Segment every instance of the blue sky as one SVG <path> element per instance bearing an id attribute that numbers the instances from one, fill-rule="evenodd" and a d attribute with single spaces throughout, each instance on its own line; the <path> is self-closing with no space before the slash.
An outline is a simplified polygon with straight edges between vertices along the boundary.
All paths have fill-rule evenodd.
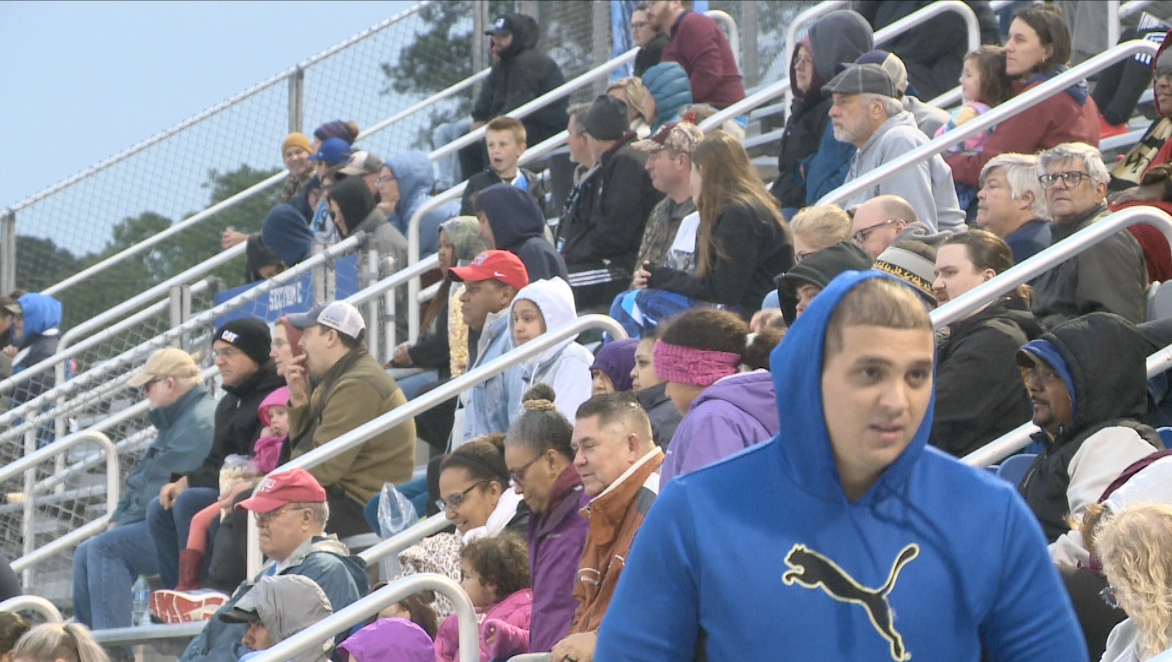
<path id="1" fill-rule="evenodd" d="M 0 125 L 6 128 L 6 157 L 0 160 L 0 208 L 32 194 L 189 117 L 415 4 L 407 1 L 361 2 L 25 2 L 1 1 L 0 6 Z"/>

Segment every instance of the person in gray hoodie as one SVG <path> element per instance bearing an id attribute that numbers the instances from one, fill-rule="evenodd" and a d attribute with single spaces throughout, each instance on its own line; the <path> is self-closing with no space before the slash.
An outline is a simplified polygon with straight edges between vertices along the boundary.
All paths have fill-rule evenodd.
<path id="1" fill-rule="evenodd" d="M 227 623 L 248 625 L 248 629 L 242 638 L 242 643 L 252 651 L 264 650 L 285 640 L 331 615 L 333 611 L 328 597 L 312 579 L 299 575 L 265 576 L 230 609 L 219 614 L 219 619 Z M 313 647 L 291 657 L 289 662 L 326 662 L 333 647 L 333 639 L 328 639 L 320 646 Z"/>
<path id="2" fill-rule="evenodd" d="M 501 183 L 488 187 L 476 194 L 475 209 L 479 222 L 479 234 L 491 248 L 507 250 L 518 256 L 525 267 L 531 282 L 538 280 L 559 277 L 568 281 L 569 277 L 564 259 L 546 236 L 544 216 L 531 196 L 525 191 L 508 184 Z"/>
<path id="3" fill-rule="evenodd" d="M 432 165 L 426 154 L 420 151 L 409 151 L 391 157 L 385 161 L 379 180 L 380 202 L 386 214 L 386 218 L 403 237 L 407 237 L 410 220 L 421 206 L 433 199 L 434 174 Z M 427 212 L 421 219 L 419 228 L 419 259 L 435 254 L 437 248 L 438 227 L 444 221 L 459 215 L 459 201 L 455 200 L 443 204 Z"/>
<path id="4" fill-rule="evenodd" d="M 885 69 L 878 64 L 855 64 L 846 68 L 823 88 L 824 93 L 832 94 L 834 99 L 829 113 L 836 137 L 853 144 L 859 149 L 852 159 L 844 184 L 848 183 L 928 142 L 929 138 L 918 128 L 912 114 L 903 109 L 895 84 Z M 886 193 L 900 194 L 916 211 L 920 220 L 935 230 L 959 231 L 965 224 L 965 213 L 960 209 L 950 169 L 939 155 L 901 170 L 887 179 L 840 202 L 845 209 Z"/>
<path id="5" fill-rule="evenodd" d="M 855 209 L 852 220 L 851 233 L 852 241 L 875 260 L 889 246 L 900 241 L 914 239 L 934 246 L 939 244 L 954 233 L 947 231 L 937 232 L 921 220 L 913 207 L 904 199 L 898 195 L 886 194 L 875 197 L 861 204 Z"/>

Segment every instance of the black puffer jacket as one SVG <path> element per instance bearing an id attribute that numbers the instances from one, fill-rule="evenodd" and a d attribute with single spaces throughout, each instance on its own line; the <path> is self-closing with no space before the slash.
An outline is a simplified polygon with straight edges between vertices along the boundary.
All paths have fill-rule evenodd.
<path id="1" fill-rule="evenodd" d="M 873 48 L 872 30 L 860 14 L 849 10 L 838 10 L 828 14 L 811 27 L 807 38 L 795 45 L 791 58 L 790 77 L 793 100 L 780 145 L 778 161 L 779 174 L 771 189 L 772 194 L 779 199 L 782 207 L 803 207 L 806 202 L 805 186 L 795 171 L 797 161 L 816 152 L 825 131 L 832 97 L 821 92 L 822 86 L 836 75 L 836 65 L 853 61 Z M 814 72 L 810 87 L 804 94 L 798 89 L 795 70 L 799 45 L 808 45 L 814 60 Z"/>
<path id="2" fill-rule="evenodd" d="M 951 324 L 949 337 L 938 347 L 935 386 L 935 406 L 929 443 L 955 456 L 962 457 L 1028 421 L 1033 411 L 1015 359 L 1016 351 L 1028 341 L 1041 335 L 1043 331 L 1020 298 L 1007 297 L 993 303 L 970 317 Z"/>
<path id="3" fill-rule="evenodd" d="M 215 430 L 211 450 L 199 468 L 187 475 L 189 487 L 202 487 L 219 488 L 219 473 L 226 457 L 233 454 L 248 456 L 252 454 L 253 446 L 263 427 L 258 415 L 258 408 L 262 400 L 275 389 L 285 385 L 285 379 L 277 375 L 274 362 L 270 359 L 242 383 L 236 386 L 223 385 L 226 393 L 217 406 L 215 413 Z"/>
<path id="4" fill-rule="evenodd" d="M 485 82 L 471 112 L 472 120 L 484 122 L 515 109 L 563 84 L 565 80 L 559 66 L 546 54 L 536 50 L 539 34 L 538 25 L 532 17 L 521 14 L 511 14 L 513 28 L 513 41 L 509 48 L 500 53 L 500 60 L 493 65 L 488 78 Z M 526 127 L 528 145 L 535 145 L 566 128 L 568 98 L 562 98 L 520 120 Z"/>
<path id="5" fill-rule="evenodd" d="M 1072 483 L 1071 462 L 1090 438 L 1110 428 L 1127 428 L 1147 443 L 1131 444 L 1132 449 L 1125 449 L 1123 444 L 1115 443 L 1084 459 L 1085 464 L 1093 464 L 1091 472 L 1106 476 L 1100 488 L 1081 484 L 1078 489 L 1089 490 L 1088 501 L 1096 501 L 1115 476 L 1133 462 L 1164 446 L 1155 430 L 1142 423 L 1147 412 L 1146 369 L 1147 345 L 1135 327 L 1119 316 L 1109 313 L 1092 313 L 1056 327 L 1039 338 L 1049 342 L 1065 363 L 1071 376 L 1072 422 L 1070 426 L 1061 425 L 1053 439 L 1041 434 L 1044 448 L 1031 465 L 1017 488 L 1038 518 L 1048 541 L 1052 542 L 1070 528 L 1066 518 L 1070 508 Z"/>

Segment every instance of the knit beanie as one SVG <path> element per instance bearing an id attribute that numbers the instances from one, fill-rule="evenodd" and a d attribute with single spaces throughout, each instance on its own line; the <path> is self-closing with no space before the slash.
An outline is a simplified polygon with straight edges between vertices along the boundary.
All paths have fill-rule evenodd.
<path id="1" fill-rule="evenodd" d="M 268 325 L 259 319 L 252 317 L 241 317 L 226 322 L 217 329 L 212 342 L 217 340 L 225 342 L 242 351 L 258 365 L 263 365 L 268 361 L 271 348 L 271 336 Z"/>
<path id="2" fill-rule="evenodd" d="M 283 140 L 281 147 L 281 155 L 283 156 L 285 152 L 289 147 L 294 146 L 302 148 L 307 152 L 310 152 L 310 143 L 307 136 L 299 132 L 292 132 Z"/>
<path id="3" fill-rule="evenodd" d="M 606 94 L 597 97 L 585 114 L 582 125 L 585 131 L 596 140 L 619 140 L 629 129 L 629 119 L 626 103 L 620 99 Z"/>
<path id="4" fill-rule="evenodd" d="M 343 140 L 348 144 L 352 145 L 357 136 L 355 131 L 352 130 L 352 123 L 349 124 L 340 120 L 334 120 L 325 123 L 318 127 L 314 132 L 314 136 L 319 140 L 324 141 L 330 138 L 338 138 Z"/>

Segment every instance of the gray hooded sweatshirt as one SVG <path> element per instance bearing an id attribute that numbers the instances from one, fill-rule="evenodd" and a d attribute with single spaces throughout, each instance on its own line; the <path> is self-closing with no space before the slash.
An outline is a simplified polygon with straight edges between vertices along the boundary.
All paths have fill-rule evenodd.
<path id="1" fill-rule="evenodd" d="M 226 622 L 247 622 L 258 619 L 268 631 L 270 645 L 275 645 L 333 614 L 329 599 L 315 581 L 302 575 L 274 575 L 264 577 L 227 612 L 219 617 Z M 333 645 L 332 636 L 321 646 L 304 651 L 290 658 L 290 662 L 325 662 Z"/>

